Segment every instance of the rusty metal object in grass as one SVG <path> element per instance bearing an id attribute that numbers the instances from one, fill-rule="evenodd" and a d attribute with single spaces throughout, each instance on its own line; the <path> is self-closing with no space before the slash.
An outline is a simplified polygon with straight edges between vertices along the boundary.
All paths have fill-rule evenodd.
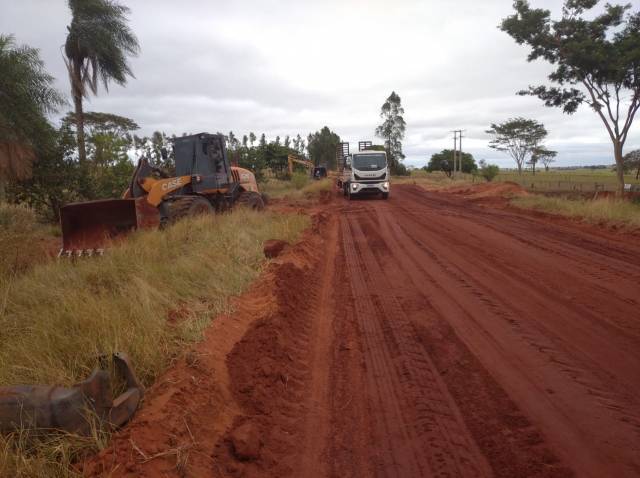
<path id="1" fill-rule="evenodd" d="M 39 385 L 26 385 L 7 387 L 0 387 L 0 432 L 5 433 L 21 428 L 32 428 L 58 430 L 85 435 L 91 432 L 93 420 L 97 419 L 101 424 L 113 429 L 122 426 L 133 416 L 144 394 L 144 389 L 138 380 L 128 357 L 125 353 L 116 353 L 111 356 L 116 370 L 126 384 L 126 390 L 114 399 L 112 393 L 110 375 L 106 369 L 108 356 L 100 357 L 100 364 L 87 379 L 69 388 L 59 386 Z"/>

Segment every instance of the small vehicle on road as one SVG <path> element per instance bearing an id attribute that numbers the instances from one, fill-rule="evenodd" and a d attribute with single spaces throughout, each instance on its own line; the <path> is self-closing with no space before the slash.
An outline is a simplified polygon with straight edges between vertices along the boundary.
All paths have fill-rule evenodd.
<path id="1" fill-rule="evenodd" d="M 359 152 L 348 154 L 348 147 L 342 146 L 347 143 L 340 144 L 338 151 L 342 172 L 339 176 L 337 186 L 349 200 L 357 196 L 380 195 L 384 199 L 388 199 L 390 190 L 390 172 L 386 152 L 372 149 L 370 142 L 359 142 Z"/>

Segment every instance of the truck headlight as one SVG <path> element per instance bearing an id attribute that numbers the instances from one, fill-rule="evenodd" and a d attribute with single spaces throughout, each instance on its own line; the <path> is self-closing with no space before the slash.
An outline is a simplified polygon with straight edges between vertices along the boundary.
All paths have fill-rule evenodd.
<path id="1" fill-rule="evenodd" d="M 389 183 L 388 181 L 383 183 L 383 188 L 385 189 L 389 189 Z"/>
<path id="2" fill-rule="evenodd" d="M 358 186 L 356 183 L 352 183 L 351 187 L 352 187 L 353 190 L 356 190 Z"/>

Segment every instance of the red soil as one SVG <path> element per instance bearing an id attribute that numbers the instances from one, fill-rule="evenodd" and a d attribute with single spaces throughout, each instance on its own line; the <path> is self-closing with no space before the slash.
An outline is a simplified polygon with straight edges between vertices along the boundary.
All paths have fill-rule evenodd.
<path id="1" fill-rule="evenodd" d="M 416 186 L 396 186 L 389 200 L 332 201 L 302 240 L 279 256 L 249 292 L 237 300 L 235 313 L 214 320 L 205 340 L 164 375 L 149 392 L 143 409 L 107 450 L 86 464 L 85 471 L 98 475 L 114 470 L 113 476 L 365 477 L 372 476 L 632 477 L 640 475 L 640 241 L 504 209 L 491 209 L 459 195 L 427 192 Z"/>
<path id="2" fill-rule="evenodd" d="M 449 188 L 444 191 L 450 193 L 459 194 L 472 199 L 499 197 L 511 197 L 528 195 L 527 191 L 516 183 L 507 181 L 505 182 L 488 182 L 455 188 Z"/>

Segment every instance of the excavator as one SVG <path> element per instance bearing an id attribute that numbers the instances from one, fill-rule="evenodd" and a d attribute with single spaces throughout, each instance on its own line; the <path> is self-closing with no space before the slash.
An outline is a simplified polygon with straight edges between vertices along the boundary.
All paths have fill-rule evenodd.
<path id="1" fill-rule="evenodd" d="M 293 174 L 294 167 L 294 163 L 299 164 L 303 166 L 309 170 L 312 178 L 318 180 L 327 177 L 327 171 L 325 166 L 315 166 L 313 162 L 307 160 L 301 159 L 295 155 L 289 153 L 288 158 L 288 169 L 289 175 Z"/>
<path id="2" fill-rule="evenodd" d="M 249 170 L 229 165 L 224 136 L 217 134 L 200 133 L 173 139 L 173 147 L 175 158 L 175 176 L 171 176 L 161 169 L 153 167 L 146 158 L 140 158 L 128 187 L 120 199 L 113 199 L 74 203 L 61 207 L 62 246 L 58 257 L 102 255 L 106 243 L 137 228 L 165 227 L 185 217 L 231 210 L 236 205 L 243 205 L 258 211 L 264 209 L 264 199 L 259 191 L 254 174 Z"/>

